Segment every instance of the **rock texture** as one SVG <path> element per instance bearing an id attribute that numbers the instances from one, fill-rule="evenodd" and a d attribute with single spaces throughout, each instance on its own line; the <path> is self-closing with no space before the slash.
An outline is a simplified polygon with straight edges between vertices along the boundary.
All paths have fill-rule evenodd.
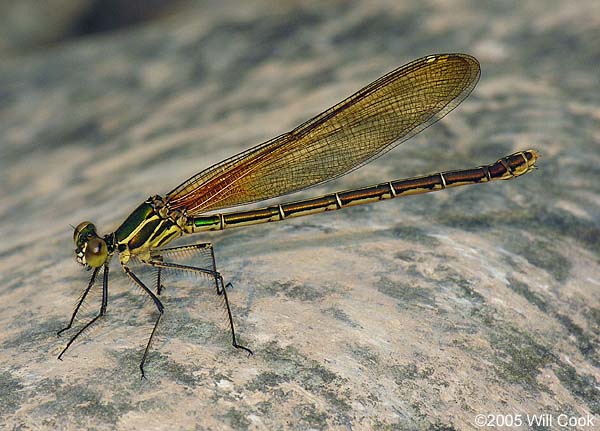
<path id="1" fill-rule="evenodd" d="M 600 44 L 600 9 L 597 1 L 489 3 L 450 0 L 426 2 L 378 1 L 207 3 L 178 6 L 177 12 L 133 28 L 68 41 L 5 59 L 0 64 L 0 401 L 0 428 L 17 430 L 140 429 L 399 429 L 478 430 L 478 415 L 500 415 L 496 422 L 545 414 L 556 424 L 559 416 L 600 418 L 600 149 Z M 291 128 L 392 69 L 415 58 L 435 52 L 467 52 L 482 63 L 482 77 L 472 96 L 441 122 L 364 168 L 336 182 L 301 194 L 307 196 L 408 176 L 489 163 L 517 149 L 536 148 L 544 155 L 537 171 L 515 181 L 463 188 L 289 221 L 206 235 L 198 240 L 214 242 L 220 272 L 234 285 L 229 294 L 241 342 L 255 350 L 252 358 L 232 348 L 221 303 L 209 281 L 165 274 L 165 315 L 147 365 L 148 380 L 140 380 L 138 363 L 155 315 L 152 303 L 128 284 L 116 260 L 112 264 L 108 315 L 59 362 L 56 358 L 69 337 L 57 338 L 89 276 L 74 262 L 71 225 L 92 219 L 102 233 L 112 230 L 148 195 L 165 193 L 206 166 Z M 97 288 L 84 316 L 89 319 L 100 307 Z M 504 429 L 529 429 L 525 423 Z"/>

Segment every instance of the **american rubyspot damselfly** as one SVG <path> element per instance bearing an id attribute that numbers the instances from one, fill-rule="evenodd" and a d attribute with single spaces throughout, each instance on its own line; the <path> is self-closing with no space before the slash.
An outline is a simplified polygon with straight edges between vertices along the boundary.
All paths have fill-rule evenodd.
<path id="1" fill-rule="evenodd" d="M 480 66 L 475 58 L 462 54 L 438 54 L 420 58 L 385 75 L 336 105 L 288 132 L 238 154 L 200 172 L 163 197 L 156 195 L 143 202 L 114 232 L 100 236 L 91 222 L 81 222 L 74 231 L 76 261 L 92 270 L 91 280 L 81 296 L 68 325 L 59 334 L 71 328 L 82 305 L 103 268 L 103 286 L 100 312 L 74 335 L 60 354 L 59 359 L 80 335 L 106 313 L 108 295 L 109 262 L 114 254 L 118 254 L 122 268 L 131 281 L 142 289 L 154 302 L 158 315 L 141 359 L 140 370 L 144 378 L 144 365 L 155 333 L 164 311 L 163 305 L 158 297 L 162 291 L 161 270 L 170 269 L 206 274 L 214 280 L 216 293 L 223 296 L 231 331 L 233 346 L 252 354 L 251 350 L 238 343 L 227 293 L 227 286 L 217 269 L 212 244 L 204 243 L 164 249 L 166 244 L 183 235 L 281 220 L 414 194 L 427 193 L 451 187 L 515 178 L 534 170 L 538 154 L 535 150 L 518 151 L 491 164 L 475 168 L 437 173 L 425 176 L 386 182 L 371 186 L 253 210 L 222 212 L 217 211 L 284 195 L 332 180 L 362 166 L 436 122 L 463 101 L 476 85 L 480 75 Z M 169 261 L 167 257 L 196 250 L 209 253 L 211 264 L 207 269 Z M 146 286 L 128 265 L 132 258 L 157 269 L 156 293 Z"/>

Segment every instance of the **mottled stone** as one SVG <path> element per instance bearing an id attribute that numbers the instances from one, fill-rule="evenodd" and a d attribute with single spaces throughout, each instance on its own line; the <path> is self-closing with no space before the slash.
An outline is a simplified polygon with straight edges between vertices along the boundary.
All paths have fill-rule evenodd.
<path id="1" fill-rule="evenodd" d="M 178 13 L 127 30 L 86 37 L 0 62 L 0 360 L 0 425 L 7 429 L 383 429 L 474 430 L 477 414 L 595 416 L 600 422 L 600 151 L 600 74 L 600 15 L 596 1 L 499 2 L 449 1 L 431 3 L 384 1 L 206 3 L 181 6 Z M 66 325 L 78 295 L 87 285 L 89 275 L 74 262 L 71 225 L 91 219 L 102 233 L 112 230 L 149 195 L 164 194 L 203 168 L 291 128 L 397 66 L 426 54 L 457 51 L 472 54 L 482 62 L 482 77 L 473 94 L 447 118 L 371 164 L 332 183 L 301 193 L 303 197 L 419 174 L 481 165 L 520 149 L 535 148 L 543 154 L 538 170 L 514 181 L 456 189 L 278 223 L 202 235 L 197 240 L 214 242 L 219 270 L 234 286 L 228 292 L 240 341 L 254 350 L 252 358 L 232 347 L 222 303 L 209 279 L 164 273 L 162 300 L 167 310 L 145 367 L 149 379 L 141 381 L 138 364 L 155 317 L 153 303 L 127 281 L 115 259 L 112 264 L 107 316 L 65 354 L 63 362 L 56 359 L 72 332 L 58 339 L 55 332 Z M 99 310 L 100 288 L 96 288 L 84 314 L 86 320 Z M 152 284 L 152 271 L 141 271 L 142 278 Z"/>

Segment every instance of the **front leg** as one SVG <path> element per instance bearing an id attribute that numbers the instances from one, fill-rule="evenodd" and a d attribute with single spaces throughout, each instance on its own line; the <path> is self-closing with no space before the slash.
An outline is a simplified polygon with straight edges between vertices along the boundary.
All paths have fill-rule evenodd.
<path id="1" fill-rule="evenodd" d="M 97 315 L 80 329 L 68 342 L 64 349 L 63 349 L 57 358 L 61 361 L 64 354 L 78 337 L 94 324 L 99 318 L 103 317 L 106 313 L 108 297 L 108 289 L 109 269 L 108 264 L 104 265 L 102 298 L 101 303 L 101 307 L 98 315 Z M 69 323 L 67 327 L 58 332 L 59 335 L 71 327 L 80 308 L 85 298 L 93 286 L 100 267 L 95 268 L 88 286 L 82 295 L 82 297 L 78 303 Z"/>
<path id="2" fill-rule="evenodd" d="M 87 287 L 83 292 L 73 312 L 70 320 L 67 326 L 58 331 L 56 335 L 60 337 L 62 333 L 70 329 L 72 326 L 81 307 L 92 288 L 94 286 L 97 275 L 101 267 L 97 267 L 93 269 L 91 278 Z"/>

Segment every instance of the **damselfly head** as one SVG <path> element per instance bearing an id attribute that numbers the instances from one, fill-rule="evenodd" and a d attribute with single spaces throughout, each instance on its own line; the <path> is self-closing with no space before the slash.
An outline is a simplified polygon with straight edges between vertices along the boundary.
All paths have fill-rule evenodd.
<path id="1" fill-rule="evenodd" d="M 75 252 L 77 262 L 84 266 L 97 267 L 103 266 L 108 257 L 108 248 L 105 240 L 97 235 L 95 226 L 91 222 L 85 221 L 77 226 L 74 231 L 74 242 L 76 247 Z"/>

